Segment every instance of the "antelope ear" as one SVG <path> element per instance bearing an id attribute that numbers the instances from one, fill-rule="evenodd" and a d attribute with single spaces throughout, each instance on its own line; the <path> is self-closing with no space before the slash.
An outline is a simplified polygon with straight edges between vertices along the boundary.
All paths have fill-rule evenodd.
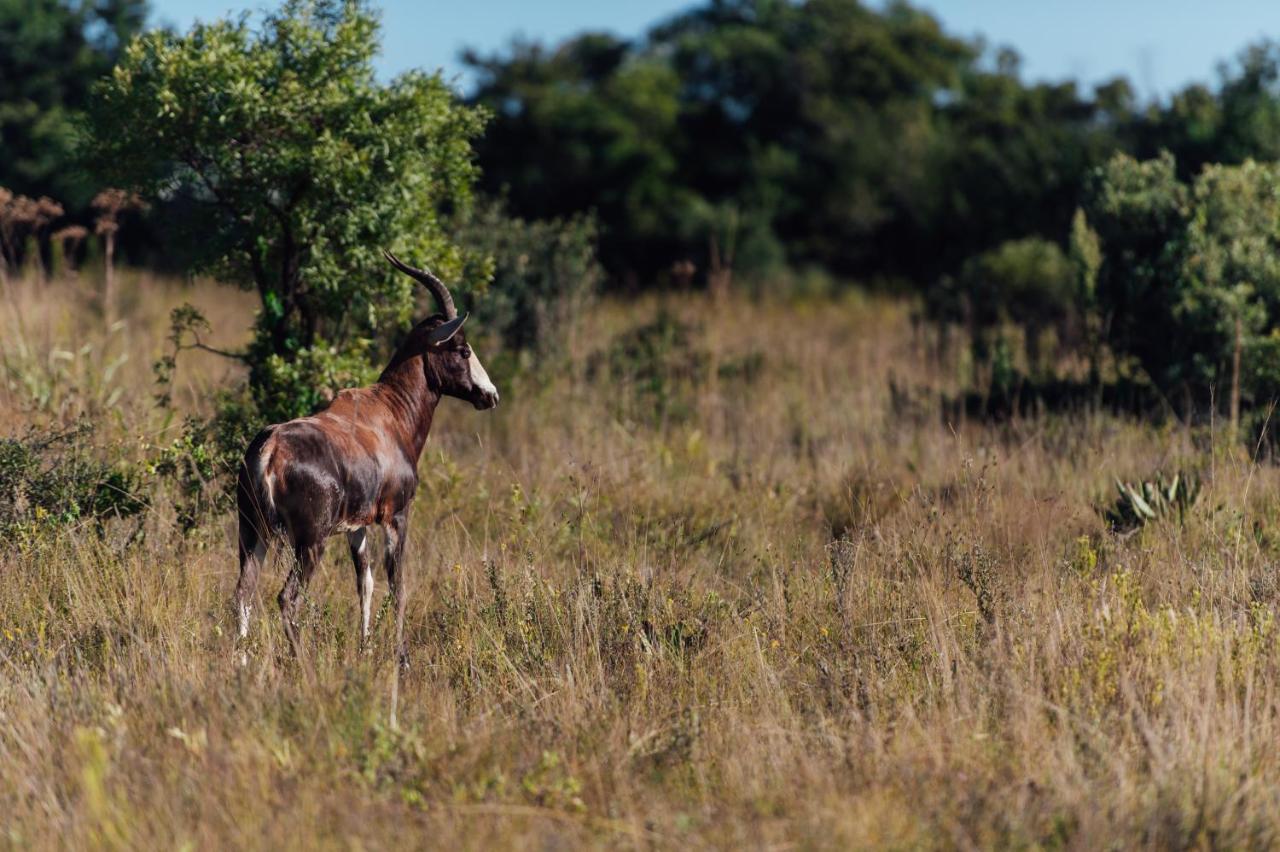
<path id="1" fill-rule="evenodd" d="M 427 339 L 429 345 L 436 346 L 444 343 L 451 339 L 461 328 L 467 318 L 468 314 L 463 314 L 445 322 L 429 332 Z"/>

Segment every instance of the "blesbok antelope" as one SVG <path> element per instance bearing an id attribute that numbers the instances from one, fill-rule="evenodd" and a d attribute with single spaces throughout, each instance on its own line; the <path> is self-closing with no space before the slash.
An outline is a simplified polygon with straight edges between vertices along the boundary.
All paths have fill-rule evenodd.
<path id="1" fill-rule="evenodd" d="M 295 559 L 278 599 L 287 637 L 295 654 L 299 650 L 296 619 L 299 599 L 321 558 L 327 538 L 344 531 L 355 568 L 362 642 L 368 639 L 374 581 L 367 546 L 367 527 L 380 524 L 386 532 L 385 568 L 395 608 L 396 649 L 402 662 L 406 660 L 403 636 L 405 601 L 404 552 L 410 507 L 418 487 L 417 467 L 441 396 L 461 398 L 481 410 L 495 407 L 500 396 L 461 331 L 466 315 L 459 316 L 447 286 L 429 271 L 411 267 L 384 251 L 391 264 L 427 287 L 443 311 L 416 324 L 373 386 L 340 391 L 328 406 L 314 415 L 267 427 L 249 445 L 238 473 L 239 550 L 240 574 L 235 594 L 241 639 L 247 635 L 254 596 L 269 542 L 275 537 L 292 547 Z"/>

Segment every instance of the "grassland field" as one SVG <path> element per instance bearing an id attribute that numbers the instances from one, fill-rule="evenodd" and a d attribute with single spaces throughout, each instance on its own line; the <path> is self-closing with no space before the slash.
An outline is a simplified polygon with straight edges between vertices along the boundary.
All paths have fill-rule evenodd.
<path id="1" fill-rule="evenodd" d="M 398 683 L 396 725 L 390 723 L 394 659 L 379 575 L 373 647 L 360 651 L 354 572 L 338 538 L 305 598 L 302 660 L 290 657 L 273 601 L 287 567 L 281 555 L 269 565 L 244 667 L 237 665 L 230 598 L 237 570 L 231 514 L 180 536 L 161 481 L 154 482 L 143 536 L 127 537 L 129 523 L 7 544 L 0 554 L 0 846 L 17 849 L 732 848 L 1257 848 L 1280 844 L 1280 475 L 1209 427 L 1145 423 L 1090 411 L 987 423 L 945 418 L 936 400 L 960 389 L 964 365 L 923 345 L 906 303 L 868 295 L 793 304 L 736 297 L 721 305 L 690 294 L 634 301 L 605 298 L 570 331 L 564 360 L 518 368 L 471 332 L 504 395 L 492 413 L 446 399 L 424 455 L 408 550 L 410 667 Z M 108 325 L 88 280 L 14 282 L 0 309 L 0 434 L 89 419 L 105 452 L 136 459 L 174 439 L 184 414 L 207 413 L 215 389 L 240 379 L 235 364 L 206 353 L 183 353 L 175 388 L 176 416 L 156 409 L 151 364 L 164 350 L 168 309 L 191 300 L 210 317 L 212 346 L 242 344 L 254 305 L 231 289 L 126 272 Z M 1114 478 L 1182 468 L 1201 471 L 1206 492 L 1190 515 L 1118 537 L 1098 515 Z M 658 369 L 609 370 L 618 342 L 663 314 L 689 323 Z"/>

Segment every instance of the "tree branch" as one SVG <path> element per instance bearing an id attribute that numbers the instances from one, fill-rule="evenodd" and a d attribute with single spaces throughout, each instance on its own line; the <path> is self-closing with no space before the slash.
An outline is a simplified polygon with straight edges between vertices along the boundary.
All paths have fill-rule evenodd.
<path id="1" fill-rule="evenodd" d="M 239 352 L 233 352 L 216 348 L 203 343 L 197 339 L 194 343 L 177 346 L 174 353 L 189 350 L 199 350 L 246 363 L 250 362 L 249 356 L 245 353 Z"/>

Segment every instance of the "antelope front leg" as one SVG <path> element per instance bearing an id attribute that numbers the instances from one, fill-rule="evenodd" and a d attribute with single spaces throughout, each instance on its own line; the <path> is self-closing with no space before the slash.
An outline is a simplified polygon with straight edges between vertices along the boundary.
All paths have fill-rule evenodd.
<path id="1" fill-rule="evenodd" d="M 400 666 L 405 669 L 408 665 L 408 657 L 403 638 L 403 630 L 405 607 L 405 584 L 403 556 L 407 535 L 407 509 L 393 518 L 385 527 L 387 538 L 385 561 L 385 568 L 395 607 L 395 647 Z"/>
<path id="2" fill-rule="evenodd" d="M 367 648 L 370 631 L 371 608 L 374 588 L 374 581 L 371 563 L 368 553 L 368 537 L 365 529 L 361 528 L 346 533 L 355 571 L 356 587 L 360 605 L 360 626 L 361 648 Z"/>

